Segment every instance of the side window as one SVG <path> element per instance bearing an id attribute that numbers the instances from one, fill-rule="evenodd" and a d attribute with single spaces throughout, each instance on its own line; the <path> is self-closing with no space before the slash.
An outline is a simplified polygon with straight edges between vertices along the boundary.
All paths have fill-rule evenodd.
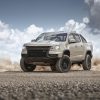
<path id="1" fill-rule="evenodd" d="M 73 35 L 71 33 L 68 38 L 68 43 L 71 39 L 75 39 Z"/>
<path id="2" fill-rule="evenodd" d="M 80 35 L 83 43 L 87 43 L 86 39 L 81 35 Z"/>
<path id="3" fill-rule="evenodd" d="M 74 35 L 74 36 L 77 43 L 80 42 L 81 42 L 80 36 L 77 34 Z"/>

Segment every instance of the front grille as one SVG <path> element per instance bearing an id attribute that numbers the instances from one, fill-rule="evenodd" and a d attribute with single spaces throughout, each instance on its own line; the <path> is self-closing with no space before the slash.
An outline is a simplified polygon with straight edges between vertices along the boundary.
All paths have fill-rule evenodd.
<path id="1" fill-rule="evenodd" d="M 28 50 L 28 56 L 31 57 L 46 57 L 47 55 L 47 51 L 39 50 Z"/>
<path id="2" fill-rule="evenodd" d="M 50 47 L 29 47 L 31 46 L 27 47 L 28 56 L 31 57 L 47 57 L 48 52 Z"/>

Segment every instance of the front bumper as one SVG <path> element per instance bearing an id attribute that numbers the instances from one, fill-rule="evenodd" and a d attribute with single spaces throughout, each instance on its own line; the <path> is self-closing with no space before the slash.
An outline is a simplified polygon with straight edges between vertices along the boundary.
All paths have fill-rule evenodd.
<path id="1" fill-rule="evenodd" d="M 29 57 L 28 55 L 22 54 L 22 58 L 25 58 L 25 62 L 29 64 L 42 65 L 49 65 L 53 64 L 57 61 L 58 57 L 58 55 L 50 55 L 46 57 Z"/>
<path id="2" fill-rule="evenodd" d="M 48 55 L 44 57 L 40 56 L 37 57 L 31 56 L 27 54 L 21 54 L 21 57 L 26 58 L 33 58 L 37 59 L 40 58 L 38 59 L 42 58 L 40 59 L 44 58 L 49 59 L 53 59 L 58 58 L 58 54 L 48 54 Z"/>

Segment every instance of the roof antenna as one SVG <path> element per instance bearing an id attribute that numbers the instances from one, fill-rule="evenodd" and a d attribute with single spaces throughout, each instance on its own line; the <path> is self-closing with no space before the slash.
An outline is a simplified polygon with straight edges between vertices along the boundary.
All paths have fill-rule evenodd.
<path id="1" fill-rule="evenodd" d="M 76 22 L 75 22 L 72 27 L 73 28 L 69 28 L 72 29 L 68 32 L 71 33 L 76 33 L 76 31 L 74 29 L 76 25 Z M 83 30 L 84 30 L 86 29 L 84 28 L 80 30 L 80 32 L 81 34 Z M 73 30 L 74 30 L 74 31 L 73 32 Z"/>
<path id="2" fill-rule="evenodd" d="M 76 22 L 75 22 L 72 27 L 69 28 L 69 33 L 76 33 L 76 31 L 73 31 L 76 25 Z"/>

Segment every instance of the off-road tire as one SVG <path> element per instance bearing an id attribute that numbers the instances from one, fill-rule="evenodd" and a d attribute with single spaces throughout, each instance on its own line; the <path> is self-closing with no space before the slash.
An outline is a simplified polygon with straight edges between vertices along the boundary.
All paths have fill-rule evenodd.
<path id="1" fill-rule="evenodd" d="M 68 72 L 70 70 L 71 66 L 71 62 L 69 56 L 65 55 L 61 58 L 59 59 L 58 60 L 56 64 L 56 70 L 61 73 Z"/>
<path id="2" fill-rule="evenodd" d="M 36 65 L 30 64 L 25 63 L 25 58 L 21 58 L 20 63 L 20 65 L 21 69 L 25 72 L 32 72 L 34 69 L 35 71 Z"/>
<path id="3" fill-rule="evenodd" d="M 84 61 L 83 61 L 82 65 L 84 70 L 90 70 L 91 68 L 91 56 L 88 54 L 87 54 Z"/>

